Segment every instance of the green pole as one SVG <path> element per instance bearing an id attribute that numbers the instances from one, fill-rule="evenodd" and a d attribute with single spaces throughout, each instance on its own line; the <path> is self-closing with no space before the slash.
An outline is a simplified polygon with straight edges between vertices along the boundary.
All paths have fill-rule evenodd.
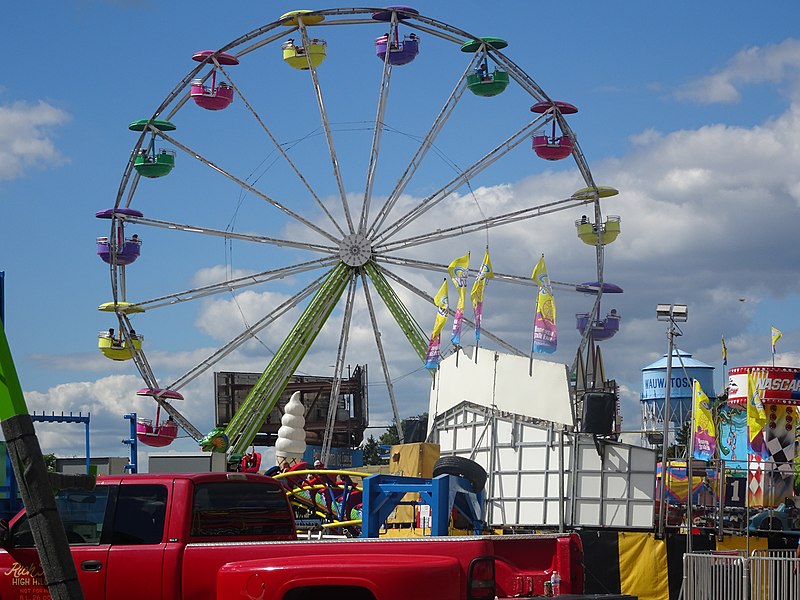
<path id="1" fill-rule="evenodd" d="M 82 600 L 83 596 L 67 538 L 56 504 L 46 466 L 24 398 L 2 322 L 0 320 L 0 422 L 15 475 L 19 484 L 20 494 L 24 504 L 50 596 L 55 600 Z"/>

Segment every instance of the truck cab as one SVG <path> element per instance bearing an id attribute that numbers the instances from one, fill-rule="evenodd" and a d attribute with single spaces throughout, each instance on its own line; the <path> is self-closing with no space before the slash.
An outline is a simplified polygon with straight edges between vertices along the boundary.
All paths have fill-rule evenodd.
<path id="1" fill-rule="evenodd" d="M 192 475 L 132 475 L 103 478 L 93 490 L 60 490 L 55 499 L 62 519 L 85 598 L 89 600 L 134 597 L 153 599 L 184 597 L 185 585 L 192 585 L 192 581 L 182 582 L 180 567 L 185 545 L 191 542 L 215 541 L 296 540 L 293 516 L 281 486 L 272 479 L 256 475 L 218 473 L 204 474 L 202 478 Z M 24 511 L 11 520 L 0 558 L 0 598 L 7 599 L 24 598 L 28 600 L 49 598 L 27 516 Z M 193 581 L 203 580 L 201 573 Z M 184 505 L 191 498 L 192 507 Z M 190 510 L 191 519 L 184 518 Z"/>

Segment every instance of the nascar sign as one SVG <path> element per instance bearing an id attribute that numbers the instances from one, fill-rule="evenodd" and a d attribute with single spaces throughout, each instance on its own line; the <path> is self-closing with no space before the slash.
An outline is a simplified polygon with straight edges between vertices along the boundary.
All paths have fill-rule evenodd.
<path id="1" fill-rule="evenodd" d="M 768 366 L 745 366 L 731 368 L 729 372 L 728 389 L 728 403 L 734 405 L 746 405 L 748 388 L 747 382 L 748 374 L 753 373 L 756 381 L 756 385 L 762 392 L 762 401 L 766 404 L 800 405 L 800 369 Z"/>

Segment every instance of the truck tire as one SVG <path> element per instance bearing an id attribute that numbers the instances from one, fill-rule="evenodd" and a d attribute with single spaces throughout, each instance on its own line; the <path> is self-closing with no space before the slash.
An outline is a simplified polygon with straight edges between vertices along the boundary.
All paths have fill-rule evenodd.
<path id="1" fill-rule="evenodd" d="M 442 456 L 434 463 L 433 472 L 433 477 L 445 474 L 460 476 L 470 482 L 473 492 L 478 493 L 484 489 L 487 477 L 486 472 L 481 465 L 469 459 L 458 456 Z"/>

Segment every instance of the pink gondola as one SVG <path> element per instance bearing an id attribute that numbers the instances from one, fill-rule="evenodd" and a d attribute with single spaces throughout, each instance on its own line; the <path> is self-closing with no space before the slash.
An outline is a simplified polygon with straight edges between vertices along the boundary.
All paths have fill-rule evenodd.
<path id="1" fill-rule="evenodd" d="M 192 80 L 191 84 L 190 95 L 197 105 L 208 110 L 221 110 L 227 108 L 232 102 L 234 98 L 233 88 L 227 82 L 220 82 L 218 86 L 216 80 L 217 70 L 216 65 L 212 62 L 213 67 L 210 74 L 211 80 L 210 86 L 206 85 L 202 78 Z M 219 65 L 237 65 L 240 61 L 235 57 L 225 53 L 216 53 L 210 50 L 206 50 L 195 53 L 192 58 L 201 63 L 213 55 Z"/>
<path id="2" fill-rule="evenodd" d="M 136 431 L 138 441 L 146 445 L 154 447 L 164 447 L 169 445 L 176 439 L 178 432 L 178 424 L 169 416 L 163 421 L 160 420 L 160 412 L 161 408 L 159 405 L 157 408 L 155 419 L 137 418 Z M 170 390 L 164 390 L 156 388 L 145 388 L 138 391 L 137 395 L 143 396 L 160 397 L 175 400 L 182 400 L 183 396 L 177 392 Z"/>
<path id="3" fill-rule="evenodd" d="M 572 139 L 566 133 L 562 132 L 561 136 L 556 136 L 556 119 L 553 119 L 551 134 L 548 136 L 546 132 L 542 130 L 535 132 L 532 138 L 532 148 L 540 158 L 547 160 L 561 160 L 571 155 L 574 149 L 574 144 Z M 546 102 L 542 101 L 532 106 L 530 111 L 542 114 L 555 107 L 562 114 L 574 114 L 579 110 L 573 105 L 562 101 Z"/>

